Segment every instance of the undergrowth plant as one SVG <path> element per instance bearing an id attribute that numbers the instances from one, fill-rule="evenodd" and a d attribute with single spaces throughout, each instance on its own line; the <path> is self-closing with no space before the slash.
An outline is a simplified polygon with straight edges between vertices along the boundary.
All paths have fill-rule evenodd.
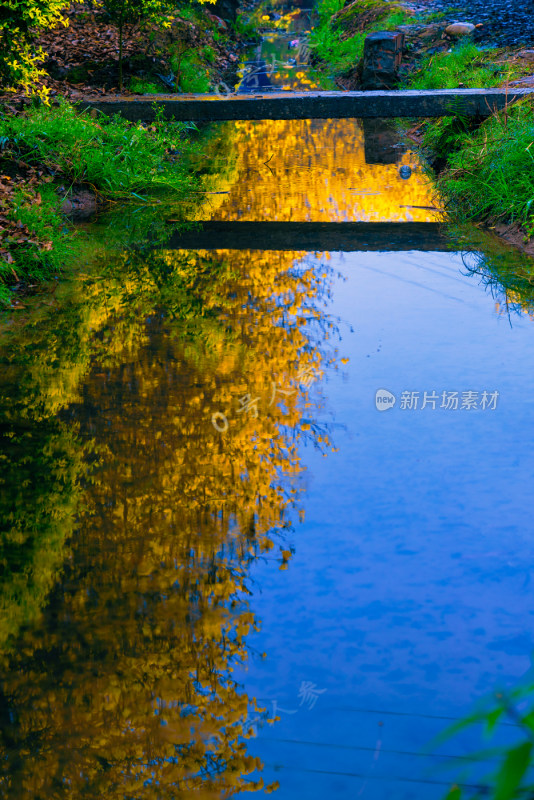
<path id="1" fill-rule="evenodd" d="M 170 64 L 174 75 L 175 89 L 186 93 L 207 93 L 210 88 L 210 70 L 203 62 L 203 58 L 210 63 L 204 52 L 200 53 L 193 47 L 182 41 L 178 41 L 170 47 Z M 215 59 L 215 54 L 212 49 L 213 56 L 211 60 Z"/>
<path id="2" fill-rule="evenodd" d="M 513 105 L 506 110 L 488 118 L 473 130 L 454 130 L 454 122 L 450 120 L 431 125 L 425 137 L 425 144 L 432 151 L 439 149 L 446 154 L 446 166 L 437 179 L 440 195 L 447 197 L 450 205 L 461 211 L 465 218 L 493 223 L 500 222 L 521 224 L 529 237 L 534 231 L 534 108 L 528 99 Z"/>
<path id="3" fill-rule="evenodd" d="M 514 78 L 519 74 L 520 68 L 508 62 L 498 62 L 502 51 L 495 49 L 480 50 L 473 42 L 462 42 L 450 52 L 440 53 L 425 57 L 421 62 L 419 69 L 406 80 L 406 88 L 424 90 L 457 88 L 460 84 L 466 88 L 475 88 L 494 87 Z"/>
<path id="4" fill-rule="evenodd" d="M 157 122 L 150 125 L 129 123 L 118 116 L 111 118 L 104 115 L 96 119 L 85 113 L 80 114 L 68 103 L 62 103 L 55 108 L 42 106 L 19 116 L 5 116 L 0 119 L 0 136 L 8 143 L 9 151 L 24 158 L 27 163 L 44 164 L 72 184 L 89 184 L 108 199 L 132 199 L 143 193 L 164 189 L 185 193 L 191 187 L 193 179 L 186 172 L 181 160 L 167 155 L 176 151 L 180 153 L 195 146 L 185 137 L 186 124 L 178 122 Z"/>
<path id="5" fill-rule="evenodd" d="M 73 237 L 70 227 L 59 212 L 59 201 L 57 193 L 51 185 L 41 185 L 40 190 L 40 203 L 34 203 L 29 193 L 21 189 L 15 192 L 9 208 L 2 210 L 6 217 L 29 233 L 10 243 L 9 239 L 1 241 L 3 245 L 10 245 L 10 259 L 0 258 L 0 308 L 8 303 L 10 299 L 9 284 L 13 283 L 13 278 L 26 283 L 36 283 L 55 277 L 62 273 L 65 265 L 76 253 L 80 240 Z"/>
<path id="6" fill-rule="evenodd" d="M 100 197 L 111 201 L 149 206 L 163 191 L 173 202 L 179 202 L 191 192 L 198 180 L 186 167 L 185 157 L 196 150 L 196 145 L 186 134 L 187 127 L 184 123 L 168 122 L 156 114 L 156 121 L 149 125 L 133 124 L 118 118 L 103 117 L 96 119 L 85 113 L 81 114 L 63 101 L 59 106 L 31 108 L 16 116 L 0 114 L 1 169 L 15 168 L 19 162 L 46 172 L 43 179 L 50 181 L 52 175 L 65 186 L 91 186 Z M 16 280 L 31 284 L 56 276 L 75 253 L 80 236 L 74 237 L 70 226 L 61 213 L 62 198 L 53 183 L 41 183 L 36 203 L 36 186 L 26 192 L 23 188 L 11 194 L 8 205 L 2 204 L 2 212 L 15 228 L 17 236 L 8 234 L 0 243 L 3 254 L 0 258 L 0 306 L 7 303 L 10 297 L 8 286 Z"/>
<path id="7" fill-rule="evenodd" d="M 130 79 L 129 90 L 134 93 L 145 94 L 156 94 L 161 93 L 161 87 L 157 85 L 152 81 L 147 79 L 134 76 Z"/>

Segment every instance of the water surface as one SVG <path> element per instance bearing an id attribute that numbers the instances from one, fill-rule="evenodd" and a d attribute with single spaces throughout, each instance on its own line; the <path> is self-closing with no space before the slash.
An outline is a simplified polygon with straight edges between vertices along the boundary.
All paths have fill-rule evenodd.
<path id="1" fill-rule="evenodd" d="M 107 241 L 98 258 L 81 266 L 71 280 L 36 299 L 0 332 L 1 465 L 0 507 L 4 530 L 0 552 L 0 761 L 1 798 L 222 797 L 279 783 L 278 797 L 441 798 L 450 782 L 439 767 L 445 754 L 460 756 L 475 743 L 473 736 L 452 742 L 435 756 L 422 753 L 431 738 L 486 691 L 515 681 L 527 670 L 532 647 L 530 594 L 533 377 L 532 298 L 523 264 L 512 279 L 498 258 L 480 255 L 481 275 L 471 268 L 459 239 L 448 253 L 422 250 L 369 252 L 270 251 L 260 239 L 254 249 L 171 249 L 165 220 L 177 213 L 172 203 L 145 216 L 139 212 L 96 226 L 91 235 Z M 326 120 L 223 125 L 199 164 L 204 192 L 189 216 L 225 222 L 427 222 L 439 219 L 439 204 L 416 156 L 388 125 Z M 396 398 L 387 411 L 377 410 L 377 394 Z"/>

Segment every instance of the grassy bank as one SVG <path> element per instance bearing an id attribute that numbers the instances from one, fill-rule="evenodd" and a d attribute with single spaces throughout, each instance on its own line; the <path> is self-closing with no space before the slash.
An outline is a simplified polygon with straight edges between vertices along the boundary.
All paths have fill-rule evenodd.
<path id="1" fill-rule="evenodd" d="M 342 0 L 319 0 L 316 9 L 318 21 L 310 37 L 310 45 L 315 58 L 330 74 L 340 75 L 353 69 L 363 54 L 364 40 L 368 33 L 377 30 L 392 30 L 411 19 L 412 14 L 398 5 L 380 0 L 359 0 L 348 5 Z"/>
<path id="2" fill-rule="evenodd" d="M 526 100 L 482 121 L 458 117 L 424 121 L 421 126 L 421 139 L 425 155 L 436 168 L 436 181 L 439 192 L 446 200 L 447 209 L 455 216 L 492 226 L 512 225 L 521 231 L 525 239 L 529 239 L 534 231 L 534 157 L 531 146 L 534 139 L 534 108 L 531 101 Z M 501 49 L 481 49 L 471 42 L 460 42 L 449 52 L 425 58 L 404 84 L 408 89 L 448 89 L 463 86 L 467 88 L 505 86 L 525 72 L 525 66 L 513 54 Z"/>
<path id="3" fill-rule="evenodd" d="M 4 52 L 0 72 L 0 308 L 21 306 L 20 296 L 42 281 L 56 277 L 82 253 L 84 234 L 71 223 L 91 218 L 91 212 L 123 207 L 127 218 L 135 217 L 137 232 L 154 221 L 145 211 L 165 194 L 165 202 L 177 205 L 200 195 L 202 170 L 184 166 L 199 147 L 196 128 L 160 120 L 150 125 L 133 125 L 122 120 L 76 114 L 73 104 L 87 95 L 124 91 L 138 93 L 229 91 L 235 82 L 241 49 L 255 36 L 254 22 L 243 13 L 235 14 L 231 4 L 215 13 L 212 4 L 180 2 L 169 18 L 150 15 L 149 8 L 139 6 L 139 20 L 128 19 L 122 29 L 107 4 L 65 6 L 51 22 L 37 24 L 31 35 L 39 56 L 29 80 L 24 83 Z M 32 93 L 52 106 L 24 105 Z M 55 106 L 54 96 L 68 101 Z M 118 53 L 123 55 L 120 70 Z"/>
<path id="4" fill-rule="evenodd" d="M 480 49 L 473 41 L 460 41 L 448 52 L 426 55 L 403 82 L 406 88 L 422 90 L 463 88 L 497 87 L 520 76 L 525 71 L 518 62 L 508 58 L 505 50 L 496 48 Z"/>
<path id="5" fill-rule="evenodd" d="M 0 302 L 9 303 L 12 294 L 10 288 L 15 284 L 29 285 L 56 276 L 75 255 L 82 237 L 65 218 L 61 208 L 65 200 L 83 189 L 86 202 L 97 204 L 124 203 L 145 205 L 156 201 L 161 192 L 170 193 L 175 201 L 185 197 L 196 186 L 196 179 L 186 171 L 185 159 L 197 148 L 185 124 L 160 121 L 149 125 L 128 123 L 118 118 L 94 117 L 76 112 L 73 106 L 63 101 L 58 107 L 32 107 L 17 116 L 7 111 L 0 114 L 0 182 L 2 209 L 2 239 L 0 245 Z"/>
<path id="6" fill-rule="evenodd" d="M 519 226 L 529 239 L 534 231 L 534 155 L 532 146 L 534 139 L 534 107 L 529 100 L 511 106 L 506 112 L 493 116 L 478 124 L 463 119 L 444 119 L 426 124 L 423 134 L 423 141 L 427 154 L 441 166 L 436 180 L 439 193 L 447 199 L 447 209 L 466 219 L 491 225 L 508 224 Z"/>

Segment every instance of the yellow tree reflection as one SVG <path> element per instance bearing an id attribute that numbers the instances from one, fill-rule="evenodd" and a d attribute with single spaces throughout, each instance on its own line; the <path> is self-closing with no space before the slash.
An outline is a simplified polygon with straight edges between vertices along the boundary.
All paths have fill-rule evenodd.
<path id="1" fill-rule="evenodd" d="M 328 292 L 328 270 L 317 261 L 290 254 L 232 252 L 198 253 L 162 251 L 137 260 L 131 255 L 122 260 L 122 275 L 99 283 L 103 298 L 87 278 L 79 292 L 84 304 L 103 311 L 98 336 L 86 333 L 91 363 L 60 417 L 76 429 L 78 443 L 91 451 L 92 468 L 81 480 L 84 501 L 78 505 L 79 521 L 63 571 L 38 625 L 29 625 L 17 642 L 0 688 L 1 758 L 7 768 L 0 794 L 4 798 L 157 797 L 224 797 L 263 786 L 251 774 L 262 766 L 247 753 L 249 699 L 231 678 L 234 666 L 247 658 L 247 634 L 259 623 L 247 603 L 249 563 L 265 553 L 284 566 L 287 556 L 284 533 L 290 527 L 299 487 L 298 443 L 303 436 L 328 449 L 328 434 L 312 423 L 311 383 L 319 379 L 333 355 L 327 353 L 331 322 L 320 313 L 318 301 Z M 228 414 L 228 430 L 218 431 L 211 418 L 220 409 Z M 245 397 L 258 398 L 256 406 L 238 412 Z"/>
<path id="2" fill-rule="evenodd" d="M 228 126 L 239 154 L 237 167 L 240 177 L 232 186 L 224 187 L 229 193 L 217 198 L 217 207 L 203 209 L 204 218 L 227 220 L 319 221 L 432 221 L 439 217 L 432 209 L 436 205 L 432 185 L 424 174 L 416 154 L 411 151 L 404 152 L 397 164 L 366 164 L 363 129 L 355 118 L 332 120 L 286 120 L 240 121 Z M 410 165 L 411 173 L 408 179 L 401 178 L 400 169 Z"/>

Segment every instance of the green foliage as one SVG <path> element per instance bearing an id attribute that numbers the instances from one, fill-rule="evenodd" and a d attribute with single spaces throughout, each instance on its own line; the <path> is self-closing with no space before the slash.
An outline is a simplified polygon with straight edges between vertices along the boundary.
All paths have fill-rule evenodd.
<path id="1" fill-rule="evenodd" d="M 472 763 L 484 763 L 490 756 L 493 760 L 497 755 L 498 765 L 486 778 L 483 783 L 477 778 L 476 783 L 481 786 L 480 793 L 475 794 L 475 798 L 485 797 L 489 800 L 512 800 L 533 796 L 534 786 L 529 770 L 533 766 L 532 755 L 534 735 L 534 684 L 529 682 L 514 689 L 508 693 L 496 692 L 493 697 L 485 701 L 476 711 L 447 730 L 437 741 L 443 741 L 455 736 L 467 728 L 482 725 L 486 736 L 489 737 L 499 730 L 499 724 L 513 723 L 520 738 L 511 743 L 492 750 L 471 754 Z M 453 786 L 445 800 L 460 800 L 464 796 L 459 786 Z"/>
<path id="2" fill-rule="evenodd" d="M 134 93 L 145 94 L 156 94 L 160 93 L 160 88 L 154 83 L 149 80 L 137 77 L 133 77 L 130 82 L 129 90 Z"/>
<path id="3" fill-rule="evenodd" d="M 6 117 L 0 120 L 0 136 L 8 137 L 14 150 L 18 151 L 28 163 L 49 165 L 73 183 L 85 183 L 94 186 L 98 192 L 112 199 L 126 198 L 133 199 L 134 193 L 168 189 L 184 194 L 192 185 L 192 178 L 188 176 L 181 162 L 166 154 L 170 151 L 184 152 L 189 146 L 185 134 L 186 127 L 183 123 L 165 122 L 148 126 L 128 123 L 119 117 L 109 118 L 104 115 L 97 120 L 85 113 L 79 114 L 70 104 L 62 103 L 56 108 L 39 107 L 17 117 Z"/>
<path id="4" fill-rule="evenodd" d="M 532 742 L 527 741 L 508 751 L 497 776 L 495 782 L 495 800 L 510 800 L 518 795 L 516 793 L 530 764 L 532 748 Z"/>
<path id="5" fill-rule="evenodd" d="M 450 53 L 442 53 L 426 57 L 421 63 L 419 70 L 410 76 L 406 82 L 410 89 L 444 89 L 455 88 L 462 84 L 467 88 L 495 87 L 501 85 L 505 80 L 514 78 L 518 72 L 518 68 L 511 65 L 495 63 L 499 53 L 496 49 L 480 50 L 473 42 L 462 42 Z"/>
<path id="6" fill-rule="evenodd" d="M 309 40 L 311 50 L 318 58 L 324 61 L 337 72 L 342 71 L 355 64 L 363 51 L 363 38 L 359 35 L 345 40 L 341 39 L 339 30 L 335 27 L 332 21 L 332 16 L 342 9 L 344 5 L 344 0 L 320 0 L 316 8 L 318 16 L 318 22 L 312 31 Z"/>
<path id="7" fill-rule="evenodd" d="M 154 25 L 160 28 L 169 28 L 173 22 L 177 4 L 175 0 L 101 0 L 103 6 L 111 19 L 117 26 L 119 34 L 119 87 L 122 91 L 123 83 L 123 29 L 125 23 L 133 23 L 147 25 Z M 217 0 L 197 0 L 202 5 L 213 3 Z M 182 12 L 182 18 L 186 18 Z"/>
<path id="8" fill-rule="evenodd" d="M 423 17 L 425 23 L 436 22 L 446 19 L 446 15 L 444 11 L 438 11 L 440 12 L 435 12 L 428 14 L 425 13 Z"/>
<path id="9" fill-rule="evenodd" d="M 209 91 L 210 87 L 210 72 L 200 61 L 195 52 L 190 52 L 185 54 L 179 63 L 179 68 L 176 61 L 171 60 L 171 66 L 176 69 L 179 86 L 182 91 L 186 93 L 204 93 Z"/>
<path id="10" fill-rule="evenodd" d="M 432 149 L 436 147 L 446 154 L 448 144 L 454 144 L 455 150 L 447 155 L 446 169 L 438 177 L 438 188 L 441 194 L 449 199 L 449 205 L 467 218 L 488 221 L 502 221 L 522 224 L 531 233 L 534 228 L 534 155 L 533 151 L 534 133 L 534 110 L 529 101 L 513 104 L 507 111 L 488 118 L 474 130 L 454 131 L 455 121 L 441 122 L 430 127 L 425 138 L 425 145 Z"/>
<path id="11" fill-rule="evenodd" d="M 312 50 L 329 68 L 338 73 L 343 72 L 355 66 L 363 54 L 365 33 L 358 33 L 347 39 L 341 40 L 337 34 L 328 24 L 313 30 L 310 39 L 310 46 Z"/>
<path id="12" fill-rule="evenodd" d="M 8 212 L 8 217 L 26 225 L 36 239 L 49 241 L 50 249 L 40 249 L 36 244 L 12 249 L 14 259 L 13 265 L 19 278 L 41 281 L 58 275 L 63 271 L 65 263 L 78 252 L 78 240 L 74 238 L 59 210 L 59 198 L 52 185 L 40 186 L 41 204 L 30 203 L 24 191 L 15 192 L 14 203 Z M 7 264 L 3 269 L 0 265 L 0 281 L 9 280 L 11 271 Z"/>
<path id="13" fill-rule="evenodd" d="M 172 20 L 169 16 L 174 9 L 175 3 L 170 0 L 102 0 L 102 4 L 112 21 L 117 25 L 119 36 L 119 89 L 123 89 L 123 29 L 125 23 L 153 23 L 163 27 L 169 27 Z"/>
<path id="14" fill-rule="evenodd" d="M 202 56 L 205 61 L 211 64 L 215 62 L 216 58 L 216 54 L 214 49 L 210 45 L 206 45 L 202 50 Z"/>
<path id="15" fill-rule="evenodd" d="M 209 91 L 211 87 L 211 75 L 209 65 L 215 61 L 216 57 L 215 49 L 208 45 L 199 50 L 185 41 L 179 39 L 169 44 L 168 53 L 171 67 L 174 77 L 176 90 L 188 93 L 204 93 Z"/>
<path id="16" fill-rule="evenodd" d="M 447 233 L 456 250 L 460 250 L 465 253 L 464 262 L 467 273 L 473 276 L 494 298 L 502 298 L 502 304 L 511 315 L 516 312 L 526 313 L 534 316 L 534 263 L 533 259 L 482 228 L 465 222 L 460 223 L 451 221 L 447 228 Z M 486 722 L 489 734 L 504 715 L 504 709 L 497 707 L 493 713 L 488 714 Z"/>
<path id="17" fill-rule="evenodd" d="M 256 14 L 248 15 L 238 11 L 235 23 L 233 25 L 235 33 L 242 38 L 247 38 L 253 40 L 259 39 L 259 23 Z"/>
<path id="18" fill-rule="evenodd" d="M 341 10 L 345 4 L 344 0 L 320 0 L 316 7 L 316 12 L 319 16 L 319 21 L 320 25 L 329 22 L 332 16 Z"/>
<path id="19" fill-rule="evenodd" d="M 354 68 L 362 57 L 365 38 L 371 32 L 377 30 L 391 30 L 404 23 L 410 18 L 409 14 L 395 5 L 385 3 L 380 0 L 362 0 L 357 7 L 348 6 L 344 12 L 344 0 L 320 0 L 316 8 L 319 19 L 310 36 L 310 47 L 315 56 L 325 64 L 329 71 L 340 74 Z"/>
<path id="20" fill-rule="evenodd" d="M 69 0 L 3 0 L 0 18 L 0 86 L 5 89 L 15 89 L 21 87 L 28 91 L 35 90 L 45 98 L 46 90 L 36 88 L 37 81 L 44 73 L 38 66 L 44 56 L 43 49 L 34 45 L 34 40 L 40 31 L 54 27 L 60 23 L 67 25 L 67 21 L 63 16 L 63 11 L 70 6 Z"/>
<path id="21" fill-rule="evenodd" d="M 8 278 L 11 273 L 6 264 L 0 261 L 0 309 L 3 306 L 8 304 L 10 300 L 10 294 L 8 289 L 4 282 L 5 279 Z"/>
<path id="22" fill-rule="evenodd" d="M 423 122 L 424 138 L 424 147 L 432 160 L 440 159 L 445 161 L 455 152 L 461 148 L 463 141 L 479 127 L 480 120 L 474 118 L 457 115 Z"/>

